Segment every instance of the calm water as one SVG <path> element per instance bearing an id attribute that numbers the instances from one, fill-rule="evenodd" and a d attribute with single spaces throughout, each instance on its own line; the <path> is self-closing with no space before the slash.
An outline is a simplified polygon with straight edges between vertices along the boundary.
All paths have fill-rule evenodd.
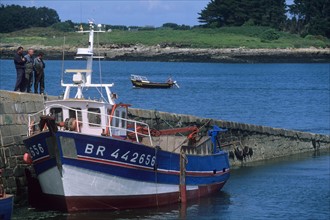
<path id="1" fill-rule="evenodd" d="M 222 64 L 188 63 L 138 62 L 115 62 L 105 61 L 101 63 L 103 83 L 115 83 L 112 91 L 118 94 L 120 102 L 131 103 L 133 107 L 186 114 L 190 114 L 205 117 L 292 129 L 317 133 L 330 134 L 330 102 L 329 98 L 330 84 L 329 64 Z M 165 81 L 170 74 L 182 88 L 167 90 L 133 89 L 129 80 L 130 74 L 139 74 L 148 76 L 151 81 Z M 46 61 L 46 92 L 50 95 L 62 95 L 64 91 L 60 84 L 62 61 Z M 12 60 L 0 60 L 0 89 L 13 90 L 16 78 L 16 74 Z M 81 61 L 66 61 L 63 68 L 83 68 L 85 64 Z M 99 82 L 99 63 L 95 62 L 93 81 Z M 92 93 L 90 98 L 99 97 L 98 93 Z M 65 73 L 66 79 L 71 79 L 72 75 Z"/>
<path id="2" fill-rule="evenodd" d="M 330 134 L 330 64 L 222 64 L 188 63 L 134 62 L 105 62 L 101 64 L 103 83 L 115 82 L 113 92 L 118 93 L 120 102 L 131 103 L 133 107 L 180 113 L 233 121 L 285 128 L 317 133 Z M 312 153 L 250 165 L 233 170 L 230 180 L 221 192 L 215 195 L 190 203 L 185 208 L 178 205 L 158 209 L 134 210 L 106 213 L 85 213 L 70 215 L 64 215 L 52 212 L 40 213 L 24 208 L 15 210 L 14 219 L 33 219 L 37 217 L 41 219 L 111 219 L 115 218 L 124 219 L 140 218 L 145 219 L 175 219 L 180 218 L 197 219 L 329 219 L 330 213 L 330 167 L 330 155 L 329 152 L 319 155 Z M 179 84 L 181 89 L 160 90 L 132 89 L 129 79 L 130 74 L 148 75 L 151 80 L 164 81 L 170 74 Z M 62 61 L 46 61 L 46 92 L 50 95 L 58 95 L 63 93 L 63 89 L 59 85 L 62 66 Z M 13 90 L 16 76 L 12 61 L 0 60 L 0 89 Z M 81 68 L 81 61 L 66 61 L 63 68 Z M 94 82 L 98 82 L 99 74 L 98 70 L 99 64 L 95 63 Z M 92 92 L 91 97 L 98 97 L 97 93 Z M 71 75 L 65 75 L 67 82 Z"/>

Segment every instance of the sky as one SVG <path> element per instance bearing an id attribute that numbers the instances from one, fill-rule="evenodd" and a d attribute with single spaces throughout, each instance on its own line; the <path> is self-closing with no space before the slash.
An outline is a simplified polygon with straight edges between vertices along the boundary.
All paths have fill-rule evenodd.
<path id="1" fill-rule="evenodd" d="M 181 25 L 183 24 L 192 26 L 199 24 L 198 19 L 198 14 L 211 0 L 106 0 L 96 1 L 88 0 L 83 1 L 63 0 L 0 0 L 0 4 L 9 5 L 14 4 L 29 7 L 47 7 L 56 10 L 61 20 L 62 21 L 71 20 L 78 23 L 81 22 L 87 23 L 89 19 L 93 19 L 95 23 L 102 24 L 133 26 L 151 26 L 158 27 L 165 23 L 175 23 Z"/>

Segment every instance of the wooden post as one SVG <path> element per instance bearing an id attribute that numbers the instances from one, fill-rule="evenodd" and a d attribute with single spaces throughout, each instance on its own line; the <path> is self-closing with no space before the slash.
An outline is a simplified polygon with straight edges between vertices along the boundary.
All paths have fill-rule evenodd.
<path id="1" fill-rule="evenodd" d="M 185 152 L 184 152 L 181 147 L 180 156 L 180 189 L 179 187 L 180 195 L 180 201 L 181 203 L 185 203 L 187 202 L 186 193 L 186 178 L 185 180 L 186 174 L 186 163 Z"/>

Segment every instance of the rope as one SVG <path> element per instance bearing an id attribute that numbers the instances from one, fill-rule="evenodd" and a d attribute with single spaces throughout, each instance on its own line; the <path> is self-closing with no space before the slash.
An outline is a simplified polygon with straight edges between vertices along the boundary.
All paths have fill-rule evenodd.
<path id="1" fill-rule="evenodd" d="M 173 148 L 175 149 L 171 151 L 174 152 L 185 143 L 188 139 L 188 137 L 186 137 L 184 141 L 178 146 L 175 148 Z M 210 119 L 205 123 L 204 124 L 204 125 L 197 130 L 200 130 L 208 124 L 209 124 L 212 119 Z"/>
<path id="2" fill-rule="evenodd" d="M 165 120 L 159 117 L 158 118 L 160 119 L 168 125 L 169 127 L 174 128 L 174 126 L 173 126 Z M 157 114 L 156 116 L 157 110 L 155 110 L 155 116 L 157 119 Z M 181 133 L 177 133 L 180 134 L 181 136 L 185 136 Z"/>

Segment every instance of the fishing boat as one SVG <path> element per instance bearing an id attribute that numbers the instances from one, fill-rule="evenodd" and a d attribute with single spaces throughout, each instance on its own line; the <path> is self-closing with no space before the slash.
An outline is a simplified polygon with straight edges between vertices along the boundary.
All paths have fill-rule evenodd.
<path id="1" fill-rule="evenodd" d="M 60 84 L 66 89 L 63 97 L 56 100 L 45 101 L 44 110 L 28 116 L 28 126 L 27 137 L 24 142 L 28 152 L 24 157 L 26 162 L 31 163 L 38 179 L 43 193 L 42 204 L 48 208 L 67 212 L 99 210 L 114 210 L 134 208 L 155 207 L 168 204 L 186 201 L 211 194 L 220 190 L 229 178 L 230 172 L 228 153 L 221 150 L 217 140 L 218 134 L 226 131 L 215 126 L 210 129 L 205 136 L 198 137 L 202 129 L 195 126 L 157 130 L 152 128 L 147 123 L 130 119 L 128 115 L 129 104 L 116 103 L 117 94 L 110 92 L 114 84 L 92 84 L 92 77 L 94 33 L 103 31 L 94 30 L 94 24 L 90 21 L 89 39 L 88 48 L 78 48 L 77 55 L 86 58 L 86 68 L 80 69 L 67 69 L 63 72 L 73 74 L 71 83 L 65 83 L 63 79 Z M 85 98 L 86 92 L 101 87 L 107 96 L 101 95 L 101 99 L 95 100 Z M 70 90 L 76 90 L 75 96 L 70 97 Z M 179 132 L 184 135 L 176 136 Z"/>
<path id="2" fill-rule="evenodd" d="M 133 87 L 140 88 L 148 88 L 163 89 L 172 88 L 173 86 L 177 86 L 175 87 L 179 88 L 179 86 L 175 80 L 174 82 L 171 78 L 171 77 L 165 82 L 153 82 L 149 81 L 147 77 L 138 75 L 131 75 L 131 77 L 130 79 L 132 83 Z"/>
<path id="3" fill-rule="evenodd" d="M 5 193 L 4 188 L 2 183 L 1 170 L 0 171 L 0 219 L 3 220 L 10 220 L 12 215 L 13 207 L 13 199 L 14 199 L 13 195 L 7 194 Z"/>

